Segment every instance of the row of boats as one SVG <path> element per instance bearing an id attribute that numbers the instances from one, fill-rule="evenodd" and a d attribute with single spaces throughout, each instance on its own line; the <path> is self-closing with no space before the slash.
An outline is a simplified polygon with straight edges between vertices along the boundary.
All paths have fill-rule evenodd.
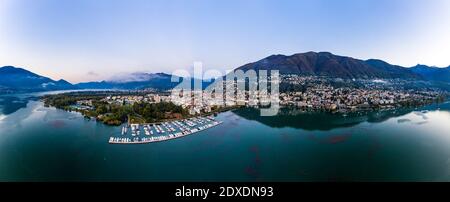
<path id="1" fill-rule="evenodd" d="M 192 134 L 221 124 L 223 122 L 214 120 L 213 117 L 197 117 L 194 118 L 157 124 L 143 124 L 143 130 L 146 136 L 139 137 L 141 129 L 140 124 L 132 124 L 130 125 L 132 137 L 110 137 L 109 143 L 116 144 L 134 144 L 145 143 L 158 142 L 177 138 Z M 124 126 L 122 129 L 122 136 L 127 135 L 128 127 Z M 156 133 L 159 136 L 152 136 Z"/>

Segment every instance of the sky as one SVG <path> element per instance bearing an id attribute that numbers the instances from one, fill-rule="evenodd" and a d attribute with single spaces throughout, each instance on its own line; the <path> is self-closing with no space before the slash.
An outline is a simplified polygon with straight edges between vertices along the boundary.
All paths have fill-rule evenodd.
<path id="1" fill-rule="evenodd" d="M 274 54 L 283 54 L 288 55 L 311 51 L 325 51 L 361 59 L 375 58 L 384 60 L 390 63 L 409 67 L 418 64 L 445 67 L 450 65 L 450 1 L 445 0 L 234 0 L 0 0 L 0 66 L 11 65 L 23 68 L 54 79 L 65 79 L 74 83 L 107 79 L 119 74 L 125 74 L 133 72 L 163 72 L 170 73 L 178 69 L 192 69 L 194 62 L 202 62 L 205 69 L 229 70 Z"/>

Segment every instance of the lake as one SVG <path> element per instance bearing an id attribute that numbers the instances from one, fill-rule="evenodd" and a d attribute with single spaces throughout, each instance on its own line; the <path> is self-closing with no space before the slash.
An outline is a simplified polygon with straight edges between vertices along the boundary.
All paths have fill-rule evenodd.
<path id="1" fill-rule="evenodd" d="M 259 117 L 259 110 L 248 108 L 225 112 L 218 115 L 216 119 L 224 122 L 220 125 L 182 138 L 156 143 L 133 145 L 122 145 L 108 144 L 109 137 L 119 135 L 122 128 L 109 126 L 86 119 L 81 114 L 45 107 L 34 95 L 0 95 L 0 181 L 450 181 L 450 102 L 415 109 L 375 112 L 348 115 L 321 113 L 306 113 L 291 109 L 283 109 L 277 117 Z"/>

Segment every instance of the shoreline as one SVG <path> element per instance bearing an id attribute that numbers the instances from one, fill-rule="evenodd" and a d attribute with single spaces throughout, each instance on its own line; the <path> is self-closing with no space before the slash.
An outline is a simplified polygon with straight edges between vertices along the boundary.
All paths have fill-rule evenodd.
<path id="1" fill-rule="evenodd" d="M 300 107 L 293 105 L 280 105 L 280 109 L 293 109 L 298 110 L 305 113 L 309 112 L 316 113 L 325 113 L 341 115 L 351 114 L 355 113 L 374 112 L 380 112 L 393 110 L 408 109 L 415 109 L 432 105 L 439 104 L 444 104 L 450 102 L 450 98 L 446 97 L 441 100 L 437 99 L 432 101 L 426 102 L 421 102 L 420 104 L 408 105 L 393 105 L 381 107 L 375 107 L 371 106 L 366 108 L 361 108 L 357 107 L 353 109 L 341 109 L 333 110 L 322 108 L 316 108 Z"/>

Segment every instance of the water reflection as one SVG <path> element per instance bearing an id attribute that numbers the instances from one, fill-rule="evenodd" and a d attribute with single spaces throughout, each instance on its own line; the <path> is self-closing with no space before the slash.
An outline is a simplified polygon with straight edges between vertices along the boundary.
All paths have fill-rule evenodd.
<path id="1" fill-rule="evenodd" d="M 41 96 L 53 94 L 67 93 L 71 92 L 92 91 L 107 91 L 109 90 L 88 89 L 84 90 L 68 90 L 54 91 L 40 92 L 28 93 L 6 94 L 0 94 L 0 121 L 2 118 L 2 114 L 5 119 L 4 115 L 8 115 L 13 113 L 17 111 L 22 108 L 26 108 L 27 105 L 29 101 L 38 101 Z"/>
<path id="2" fill-rule="evenodd" d="M 277 116 L 269 117 L 260 116 L 258 109 L 250 108 L 234 110 L 233 113 L 245 119 L 255 121 L 271 127 L 281 128 L 288 127 L 312 131 L 316 130 L 327 131 L 338 128 L 349 128 L 364 122 L 373 123 L 378 123 L 386 121 L 391 118 L 403 116 L 412 112 L 424 120 L 416 123 L 417 124 L 426 124 L 428 118 L 426 114 L 427 110 L 434 110 L 438 109 L 442 111 L 450 111 L 450 102 L 435 104 L 417 108 L 405 108 L 393 110 L 388 110 L 372 112 L 358 112 L 345 115 L 339 114 L 333 114 L 322 112 L 305 112 L 297 109 L 289 108 L 282 108 Z M 407 119 L 400 119 L 397 123 L 403 123 L 411 121 Z"/>
<path id="3" fill-rule="evenodd" d="M 400 119 L 396 121 L 398 122 L 396 123 L 404 123 L 411 122 L 411 120 L 409 119 Z"/>
<path id="4" fill-rule="evenodd" d="M 2 96 L 0 100 L 0 114 L 7 115 L 11 114 L 22 108 L 25 108 L 29 100 L 37 100 L 37 98 L 35 97 L 20 98 L 15 96 Z"/>

